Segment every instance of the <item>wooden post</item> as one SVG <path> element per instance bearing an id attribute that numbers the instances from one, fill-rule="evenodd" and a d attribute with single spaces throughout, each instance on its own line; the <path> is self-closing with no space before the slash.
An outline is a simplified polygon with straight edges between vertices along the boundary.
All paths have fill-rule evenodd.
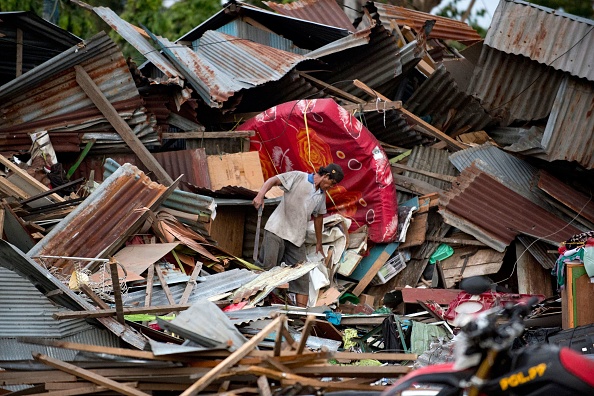
<path id="1" fill-rule="evenodd" d="M 121 294 L 118 272 L 117 268 L 118 266 L 117 262 L 112 257 L 109 262 L 111 275 L 113 292 L 116 308 L 116 315 L 117 319 L 121 324 L 125 325 L 125 320 L 123 312 L 123 308 Z"/>
<path id="2" fill-rule="evenodd" d="M 16 28 L 16 42 L 17 46 L 16 51 L 16 77 L 18 77 L 23 74 L 23 32 L 20 28 Z"/>

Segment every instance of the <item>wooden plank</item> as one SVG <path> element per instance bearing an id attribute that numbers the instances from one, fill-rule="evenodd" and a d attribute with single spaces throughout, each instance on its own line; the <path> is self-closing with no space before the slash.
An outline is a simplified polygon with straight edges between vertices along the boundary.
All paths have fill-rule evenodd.
<path id="1" fill-rule="evenodd" d="M 274 369 L 287 373 L 293 373 L 293 371 L 288 367 L 285 364 L 281 363 L 279 359 L 275 357 L 270 357 L 265 359 L 264 359 L 263 363 L 267 364 Z"/>
<path id="2" fill-rule="evenodd" d="M 421 195 L 427 195 L 435 193 L 442 193 L 443 190 L 429 183 L 420 180 L 405 176 L 399 174 L 394 171 L 392 173 L 395 182 L 397 186 L 400 186 L 414 193 Z"/>
<path id="3" fill-rule="evenodd" d="M 255 131 L 251 130 L 245 130 L 241 131 L 229 131 L 209 132 L 203 131 L 181 132 L 165 132 L 161 134 L 161 139 L 203 139 L 226 138 L 247 138 L 255 136 Z"/>
<path id="4" fill-rule="evenodd" d="M 303 329 L 297 350 L 297 354 L 302 354 L 305 348 L 307 340 L 311 332 L 313 326 L 315 322 L 315 316 L 311 315 L 308 315 Z"/>
<path id="5" fill-rule="evenodd" d="M 196 283 L 196 280 L 199 275 L 203 265 L 203 263 L 198 261 L 195 265 L 189 280 L 188 281 L 183 293 L 178 304 L 181 305 L 186 304 Z"/>
<path id="6" fill-rule="evenodd" d="M 84 284 L 79 284 L 78 286 L 80 290 L 82 290 L 99 308 L 104 309 L 110 309 L 109 305 L 104 301 L 95 293 L 93 291 L 88 285 Z"/>
<path id="7" fill-rule="evenodd" d="M 0 386 L 5 386 L 26 384 L 30 385 L 47 383 L 58 382 L 74 382 L 77 380 L 76 376 L 58 370 L 38 371 L 6 371 L 0 370 Z"/>
<path id="8" fill-rule="evenodd" d="M 150 307 L 151 305 L 152 296 L 154 280 L 155 269 L 155 265 L 154 263 L 149 266 L 149 267 L 147 271 L 147 280 L 146 291 L 144 307 Z"/>
<path id="9" fill-rule="evenodd" d="M 16 28 L 16 62 L 15 66 L 16 70 L 16 74 L 15 77 L 20 77 L 23 73 L 23 30 L 19 28 Z"/>
<path id="10" fill-rule="evenodd" d="M 252 206 L 246 206 L 237 205 L 233 206 L 217 206 L 217 217 L 211 223 L 210 233 L 211 238 L 217 241 L 220 248 L 237 257 L 242 257 L 243 253 L 244 227 L 245 228 L 246 211 L 250 210 L 254 210 Z"/>
<path id="11" fill-rule="evenodd" d="M 110 258 L 109 266 L 111 275 L 113 295 L 115 301 L 116 309 L 116 318 L 121 324 L 125 325 L 125 321 L 123 311 L 123 306 L 119 279 L 118 274 L 118 265 L 116 261 L 112 258 Z"/>
<path id="12" fill-rule="evenodd" d="M 430 136 L 434 137 L 446 143 L 448 147 L 455 151 L 466 149 L 466 145 L 456 140 L 434 127 L 417 116 L 404 108 L 402 108 L 397 111 L 400 111 L 411 122 L 412 122 L 421 128 L 426 133 Z"/>
<path id="13" fill-rule="evenodd" d="M 50 191 L 50 189 L 27 173 L 26 171 L 22 169 L 0 154 L 0 163 L 3 165 L 29 185 L 33 188 L 40 193 Z M 66 200 L 57 194 L 53 193 L 49 196 L 56 202 L 63 202 Z"/>
<path id="14" fill-rule="evenodd" d="M 545 269 L 531 253 L 526 248 L 522 243 L 517 240 L 515 242 L 515 249 L 517 260 L 517 277 L 519 281 L 518 284 L 518 293 L 523 294 L 541 294 L 547 297 L 552 297 L 554 294 L 551 281 L 550 269 Z"/>
<path id="15" fill-rule="evenodd" d="M 424 243 L 426 239 L 426 235 L 428 227 L 428 213 L 424 213 L 420 214 L 416 214 L 412 217 L 411 222 L 407 230 L 406 237 L 405 241 L 399 246 L 402 249 L 415 246 L 418 246 Z"/>
<path id="16" fill-rule="evenodd" d="M 257 334 L 239 348 L 216 367 L 210 371 L 193 384 L 180 395 L 183 396 L 188 396 L 197 394 L 206 387 L 222 373 L 234 365 L 253 350 L 267 335 L 276 328 L 278 332 L 282 326 L 283 328 L 284 315 L 280 315 L 266 326 Z"/>
<path id="17" fill-rule="evenodd" d="M 124 121 L 93 80 L 87 73 L 81 65 L 75 65 L 76 76 L 76 80 L 79 85 L 118 133 L 130 148 L 138 157 L 146 168 L 150 170 L 161 184 L 168 186 L 173 185 L 173 180 L 151 154 L 132 130 L 128 124 Z"/>
<path id="18" fill-rule="evenodd" d="M 412 368 L 405 366 L 398 366 L 394 365 L 386 366 L 351 366 L 329 365 L 327 366 L 310 366 L 296 367 L 293 369 L 295 374 L 308 376 L 321 377 L 332 376 L 341 377 L 365 377 L 370 378 L 395 377 L 410 372 Z"/>
<path id="19" fill-rule="evenodd" d="M 5 210 L 3 205 L 0 205 L 0 239 L 4 239 L 4 226 Z"/>
<path id="20" fill-rule="evenodd" d="M 448 175 L 440 174 L 419 169 L 402 164 L 392 163 L 391 166 L 395 168 L 404 170 L 420 174 L 431 177 L 436 179 L 445 181 L 450 182 L 454 182 L 458 177 Z"/>
<path id="21" fill-rule="evenodd" d="M 265 375 L 261 375 L 258 379 L 257 382 L 259 393 L 260 396 L 272 396 L 272 394 L 268 381 L 267 377 Z"/>
<path id="22" fill-rule="evenodd" d="M 38 353 L 37 353 L 32 356 L 37 360 L 49 366 L 54 367 L 60 370 L 84 379 L 122 394 L 132 396 L 147 396 L 148 394 L 136 389 L 119 383 L 115 381 L 69 363 Z"/>
<path id="23" fill-rule="evenodd" d="M 426 236 L 425 239 L 429 241 L 442 243 L 454 245 L 469 246 L 474 246 L 487 247 L 483 242 L 473 239 L 467 239 L 439 237 L 430 236 Z"/>
<path id="24" fill-rule="evenodd" d="M 53 318 L 57 320 L 89 318 L 96 318 L 113 316 L 116 312 L 115 308 L 110 309 L 100 309 L 92 311 L 68 311 L 53 313 Z M 163 314 L 175 311 L 182 311 L 188 309 L 192 304 L 185 304 L 183 305 L 175 304 L 173 305 L 131 308 L 123 308 L 124 315 L 143 314 Z"/>
<path id="25" fill-rule="evenodd" d="M 300 72 L 297 73 L 302 77 L 314 83 L 314 84 L 323 88 L 323 90 L 328 91 L 338 96 L 355 103 L 364 104 L 366 103 L 366 101 L 344 91 L 339 89 L 334 86 L 323 81 L 315 78 L 311 76 L 305 72 Z"/>
<path id="26" fill-rule="evenodd" d="M 156 273 L 159 279 L 160 283 L 161 286 L 167 298 L 168 302 L 172 305 L 176 305 L 175 301 L 168 285 L 165 278 L 164 274 L 159 265 L 155 266 Z"/>
<path id="27" fill-rule="evenodd" d="M 380 352 L 376 353 L 367 353 L 345 352 L 335 352 L 333 357 L 338 360 L 356 360 L 375 359 L 383 361 L 400 361 L 417 360 L 417 354 L 405 353 L 384 353 Z"/>
<path id="28" fill-rule="evenodd" d="M 0 190 L 4 195 L 16 198 L 18 200 L 26 199 L 30 197 L 30 195 L 19 187 L 6 178 L 4 177 L 0 177 Z"/>
<path id="29" fill-rule="evenodd" d="M 352 293 L 357 296 L 361 294 L 370 283 L 371 281 L 377 273 L 394 252 L 398 244 L 396 243 L 392 243 L 385 246 L 383 251 L 382 251 L 361 280 L 359 282 L 355 288 Z"/>

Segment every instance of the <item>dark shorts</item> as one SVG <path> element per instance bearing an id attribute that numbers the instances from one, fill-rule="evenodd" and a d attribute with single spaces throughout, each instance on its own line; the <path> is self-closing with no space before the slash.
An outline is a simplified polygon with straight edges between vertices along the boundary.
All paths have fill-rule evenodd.
<path id="1" fill-rule="evenodd" d="M 283 262 L 287 265 L 293 266 L 300 262 L 306 262 L 306 250 L 304 245 L 298 247 L 292 243 L 281 238 L 275 234 L 268 231 L 264 230 L 264 234 L 261 248 L 258 257 L 258 265 L 267 270 L 279 265 Z M 289 291 L 300 294 L 309 294 L 309 273 L 300 278 L 289 283 Z"/>

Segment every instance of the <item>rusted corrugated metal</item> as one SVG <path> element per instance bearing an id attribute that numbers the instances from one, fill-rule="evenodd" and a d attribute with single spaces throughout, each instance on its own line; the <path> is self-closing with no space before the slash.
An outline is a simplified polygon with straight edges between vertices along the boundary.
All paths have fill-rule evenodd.
<path id="1" fill-rule="evenodd" d="M 471 235 L 499 252 L 503 252 L 519 234 L 523 234 L 559 243 L 582 231 L 553 215 L 546 210 L 531 202 L 472 165 L 462 172 L 450 190 L 441 195 L 439 201 L 439 211 L 445 222 Z"/>
<path id="2" fill-rule="evenodd" d="M 480 57 L 467 91 L 471 95 L 478 99 L 492 117 L 500 119 L 502 126 L 508 126 L 515 120 L 537 120 L 547 117 L 551 111 L 556 93 L 563 78 L 563 74 L 523 56 L 507 54 L 484 45 Z"/>
<path id="3" fill-rule="evenodd" d="M 318 58 L 327 63 L 332 72 L 324 73 L 316 73 L 315 77 L 337 87 L 346 92 L 359 97 L 369 97 L 364 92 L 349 82 L 357 79 L 390 98 L 404 75 L 415 67 L 424 55 L 424 49 L 419 47 L 415 40 L 402 48 L 398 47 L 395 38 L 381 24 L 370 28 L 368 45 L 359 46 Z M 375 59 L 371 63 L 370 59 Z"/>
<path id="4" fill-rule="evenodd" d="M 210 188 L 211 185 L 208 170 L 207 157 L 204 149 L 194 149 L 192 150 L 184 150 L 154 153 L 153 155 L 158 162 L 173 179 L 177 179 L 179 176 L 183 175 L 180 188 L 185 191 L 190 191 L 186 183 L 196 186 Z"/>
<path id="5" fill-rule="evenodd" d="M 22 51 L 22 73 L 25 73 L 53 57 L 57 52 L 61 52 L 82 41 L 80 38 L 38 16 L 33 11 L 18 11 L 14 12 L 0 12 L 0 55 L 0 86 L 16 78 L 16 54 L 17 28 L 23 32 L 22 38 L 23 42 Z"/>
<path id="6" fill-rule="evenodd" d="M 23 134 L 35 130 L 49 130 L 53 140 L 53 130 L 83 133 L 93 131 L 109 132 L 123 145 L 122 140 L 77 83 L 73 65 L 81 65 L 91 77 L 109 102 L 113 103 L 120 116 L 127 121 L 132 130 L 146 141 L 153 130 L 154 120 L 147 117 L 137 88 L 129 71 L 127 63 L 117 45 L 105 33 L 100 33 L 81 45 L 75 46 L 0 88 L 0 112 L 3 116 L 0 120 L 0 131 L 9 134 Z"/>
<path id="7" fill-rule="evenodd" d="M 181 75 L 172 63 L 153 47 L 147 39 L 143 36 L 144 32 L 140 29 L 121 19 L 117 14 L 107 7 L 94 7 L 93 10 L 98 15 L 130 44 L 135 48 L 155 66 L 163 73 L 170 82 L 174 82 L 183 87 L 183 83 L 179 81 Z"/>
<path id="8" fill-rule="evenodd" d="M 594 82 L 567 77 L 562 81 L 557 94 L 543 135 L 542 146 L 546 152 L 549 161 L 559 160 L 576 161 L 588 170 L 594 168 Z"/>
<path id="9" fill-rule="evenodd" d="M 412 149 L 412 154 L 408 157 L 407 166 L 417 169 L 443 175 L 457 176 L 458 172 L 454 166 L 448 161 L 449 152 L 445 150 L 422 146 L 417 146 Z M 450 182 L 438 179 L 410 171 L 404 171 L 402 175 L 428 183 L 440 189 L 447 189 L 451 186 Z"/>
<path id="10" fill-rule="evenodd" d="M 427 143 L 431 142 L 432 139 L 414 129 L 407 121 L 405 117 L 400 111 L 394 110 L 390 110 L 385 112 L 368 112 L 357 116 L 361 121 L 372 133 L 379 141 L 392 145 L 405 148 L 410 148 Z"/>
<path id="11" fill-rule="evenodd" d="M 594 67 L 591 50 L 594 46 L 594 21 L 530 3 L 518 0 L 500 1 L 495 12 L 484 43 L 491 47 L 504 52 L 528 57 L 542 64 L 549 65 L 558 70 L 566 71 L 572 75 L 594 81 Z"/>
<path id="12" fill-rule="evenodd" d="M 130 164 L 126 164 L 118 169 L 73 211 L 59 223 L 40 241 L 27 253 L 31 258 L 41 255 L 83 257 L 89 258 L 100 257 L 115 243 L 120 241 L 140 219 L 148 208 L 158 201 L 168 188 L 154 182 L 146 175 Z M 73 260 L 61 259 L 44 259 L 48 265 L 61 269 L 64 274 L 70 274 L 74 268 Z"/>
<path id="13" fill-rule="evenodd" d="M 196 89 L 198 94 L 212 107 L 219 107 L 238 91 L 249 89 L 271 81 L 277 81 L 298 64 L 309 59 L 300 55 L 276 49 L 224 34 L 208 30 L 201 38 L 201 44 L 196 53 L 188 47 L 173 44 L 165 38 L 157 37 L 163 49 L 181 71 L 190 84 Z"/>
<path id="14" fill-rule="evenodd" d="M 207 30 L 216 30 L 236 19 L 248 18 L 260 24 L 269 30 L 292 41 L 298 47 L 304 49 L 313 50 L 344 37 L 350 34 L 348 30 L 337 27 L 325 25 L 301 19 L 281 15 L 249 4 L 243 3 L 229 2 L 222 10 L 177 40 L 176 42 L 192 42 L 200 38 Z"/>
<path id="15" fill-rule="evenodd" d="M 549 173 L 541 169 L 538 180 L 538 187 L 570 209 L 580 217 L 584 218 L 594 224 L 594 203 L 591 196 L 587 196 L 569 186 Z"/>
<path id="16" fill-rule="evenodd" d="M 423 12 L 378 2 L 369 2 L 366 7 L 373 13 L 377 13 L 382 24 L 390 31 L 392 30 L 390 22 L 394 21 L 400 26 L 406 25 L 414 29 L 417 34 L 421 33 L 424 23 L 428 20 L 435 20 L 436 22 L 428 37 L 447 40 L 455 40 L 466 44 L 470 44 L 482 40 L 482 37 L 470 26 L 467 23 Z"/>
<path id="17" fill-rule="evenodd" d="M 47 269 L 28 257 L 18 249 L 4 240 L 0 240 L 0 266 L 8 269 L 27 279 L 43 294 L 49 299 L 59 305 L 76 311 L 85 310 L 96 310 L 96 307 L 75 293 L 59 280 Z M 140 334 L 128 326 L 120 323 L 114 318 L 110 317 L 96 318 L 101 323 L 112 332 L 125 341 L 139 349 L 143 350 L 147 344 L 146 339 Z"/>
<path id="18" fill-rule="evenodd" d="M 471 132 L 480 130 L 495 123 L 493 119 L 481 105 L 479 101 L 459 88 L 455 80 L 444 66 L 440 65 L 414 92 L 412 96 L 406 101 L 405 107 L 419 117 L 427 116 L 431 117 L 430 123 L 443 132 L 448 134 L 462 130 Z M 450 114 L 453 109 L 454 115 Z"/>
<path id="19" fill-rule="evenodd" d="M 541 264 L 543 268 L 547 269 L 551 269 L 554 267 L 556 260 L 556 256 L 551 254 L 547 251 L 554 247 L 553 246 L 537 240 L 533 238 L 522 235 L 518 235 L 518 239 L 529 253 Z"/>
<path id="20" fill-rule="evenodd" d="M 354 26 L 345 13 L 335 0 L 300 0 L 290 3 L 277 3 L 269 1 L 263 1 L 268 7 L 281 14 L 297 18 L 332 26 L 340 27 L 350 31 L 355 31 Z"/>

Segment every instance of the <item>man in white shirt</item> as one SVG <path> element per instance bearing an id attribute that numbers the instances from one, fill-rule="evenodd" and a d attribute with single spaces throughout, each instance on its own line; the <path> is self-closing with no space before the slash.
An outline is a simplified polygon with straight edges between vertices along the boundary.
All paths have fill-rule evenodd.
<path id="1" fill-rule="evenodd" d="M 274 186 L 279 186 L 284 192 L 283 198 L 266 223 L 262 246 L 259 252 L 258 265 L 267 270 L 284 262 L 288 265 L 293 266 L 300 262 L 306 261 L 306 250 L 304 245 L 308 221 L 313 217 L 316 240 L 316 251 L 324 255 L 322 248 L 322 237 L 323 217 L 326 213 L 325 196 L 325 191 L 333 187 L 344 178 L 344 173 L 339 165 L 332 163 L 325 167 L 321 167 L 317 173 L 310 174 L 299 171 L 286 172 L 272 177 L 266 181 L 253 201 L 253 205 L 258 209 L 264 204 L 264 195 Z M 290 283 L 289 291 L 306 296 L 309 290 L 308 276 L 304 276 Z"/>

